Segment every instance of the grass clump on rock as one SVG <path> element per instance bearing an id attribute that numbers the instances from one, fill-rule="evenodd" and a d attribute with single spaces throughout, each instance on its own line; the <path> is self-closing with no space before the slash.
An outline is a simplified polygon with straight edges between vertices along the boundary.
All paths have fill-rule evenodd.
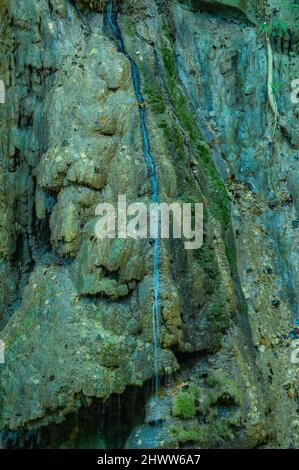
<path id="1" fill-rule="evenodd" d="M 172 408 L 172 414 L 177 417 L 180 417 L 184 419 L 189 419 L 195 416 L 197 411 L 196 403 L 197 397 L 197 390 L 194 386 L 186 389 L 185 388 L 181 389 L 179 393 L 175 397 Z"/>

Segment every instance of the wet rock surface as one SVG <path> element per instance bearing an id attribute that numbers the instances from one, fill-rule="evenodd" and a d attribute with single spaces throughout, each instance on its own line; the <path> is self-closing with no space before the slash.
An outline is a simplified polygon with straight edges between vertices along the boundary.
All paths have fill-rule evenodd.
<path id="1" fill-rule="evenodd" d="M 275 93 L 280 118 L 275 122 L 267 92 L 269 58 L 260 24 L 271 19 L 279 2 L 199 1 L 119 1 L 119 24 L 126 49 L 139 69 L 146 110 L 146 118 L 162 201 L 205 202 L 204 244 L 200 250 L 186 251 L 180 240 L 161 242 L 160 269 L 161 295 L 161 353 L 160 374 L 169 378 L 161 383 L 159 395 L 148 400 L 144 424 L 133 429 L 125 446 L 136 448 L 199 447 L 289 447 L 298 445 L 298 422 L 296 412 L 298 396 L 298 369 L 290 361 L 290 331 L 298 311 L 298 231 L 293 222 L 298 219 L 297 157 L 298 151 L 298 105 L 291 104 L 289 91 Z M 6 363 L 0 366 L 0 428 L 13 433 L 61 422 L 85 404 L 124 392 L 129 385 L 141 386 L 155 376 L 152 330 L 152 244 L 147 240 L 99 240 L 95 238 L 96 206 L 101 202 L 117 203 L 118 194 L 125 194 L 129 202 L 150 202 L 150 186 L 140 130 L 139 114 L 128 60 L 118 51 L 102 11 L 104 2 L 93 2 L 49 1 L 1 2 L 8 19 L 2 32 L 0 71 L 6 85 L 6 103 L 0 106 L 1 160 L 0 165 L 0 302 L 1 338 L 6 344 Z M 299 75 L 296 12 L 289 18 L 283 38 L 273 36 L 274 81 L 288 84 Z"/>

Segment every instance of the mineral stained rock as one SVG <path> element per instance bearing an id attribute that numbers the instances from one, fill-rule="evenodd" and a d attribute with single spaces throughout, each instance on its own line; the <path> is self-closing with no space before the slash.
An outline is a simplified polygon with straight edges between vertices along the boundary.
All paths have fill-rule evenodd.
<path id="1" fill-rule="evenodd" d="M 299 438 L 297 410 L 299 367 L 290 361 L 291 341 L 288 334 L 298 313 L 298 162 L 299 134 L 298 105 L 290 100 L 290 83 L 299 77 L 299 9 L 282 7 L 280 1 L 198 0 L 125 0 L 113 2 L 125 47 L 139 70 L 152 155 L 156 166 L 161 201 L 204 202 L 204 244 L 199 250 L 185 250 L 182 240 L 161 240 L 160 266 L 161 306 L 160 393 L 147 399 L 144 422 L 125 436 L 127 448 L 212 448 L 297 447 Z M 0 105 L 0 339 L 5 343 L 5 363 L 0 365 L 0 429 L 4 433 L 33 431 L 58 423 L 62 428 L 67 417 L 84 406 L 125 393 L 129 386 L 140 387 L 153 379 L 155 373 L 152 321 L 153 252 L 151 240 L 96 239 L 96 206 L 101 202 L 117 203 L 118 195 L 126 195 L 128 202 L 149 202 L 151 191 L 140 128 L 140 117 L 128 58 L 119 51 L 106 19 L 106 1 L 14 0 L 1 2 L 0 78 L 5 82 L 6 102 Z M 271 103 L 274 98 L 279 114 L 274 116 Z"/>

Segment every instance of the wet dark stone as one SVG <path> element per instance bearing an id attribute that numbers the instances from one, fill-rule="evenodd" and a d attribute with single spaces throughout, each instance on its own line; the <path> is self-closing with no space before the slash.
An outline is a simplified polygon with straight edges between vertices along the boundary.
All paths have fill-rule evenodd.
<path id="1" fill-rule="evenodd" d="M 161 426 L 162 424 L 165 420 L 161 419 L 157 419 L 159 420 L 153 420 L 149 421 L 148 425 L 149 424 L 151 426 Z"/>
<path id="2" fill-rule="evenodd" d="M 253 192 L 254 189 L 251 183 L 247 182 L 246 181 L 245 185 L 249 190 Z"/>

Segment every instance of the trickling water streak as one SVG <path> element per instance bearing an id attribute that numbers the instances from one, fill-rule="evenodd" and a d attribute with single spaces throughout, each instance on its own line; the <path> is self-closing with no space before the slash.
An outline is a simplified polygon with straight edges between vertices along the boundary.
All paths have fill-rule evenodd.
<path id="1" fill-rule="evenodd" d="M 113 33 L 119 51 L 126 56 L 129 61 L 131 69 L 132 80 L 135 92 L 137 102 L 139 106 L 140 124 L 143 142 L 144 153 L 146 158 L 150 181 L 151 191 L 151 202 L 155 203 L 159 203 L 159 190 L 155 164 L 151 153 L 148 133 L 145 116 L 144 100 L 141 92 L 140 77 L 137 66 L 132 58 L 125 49 L 120 30 L 117 23 L 116 17 L 113 12 L 113 1 L 109 0 L 107 14 L 109 24 Z M 157 394 L 159 383 L 159 360 L 160 338 L 160 287 L 159 264 L 160 241 L 158 236 L 153 239 L 153 277 L 154 297 L 152 311 L 152 326 L 153 332 L 154 354 L 155 380 L 155 390 Z"/>

